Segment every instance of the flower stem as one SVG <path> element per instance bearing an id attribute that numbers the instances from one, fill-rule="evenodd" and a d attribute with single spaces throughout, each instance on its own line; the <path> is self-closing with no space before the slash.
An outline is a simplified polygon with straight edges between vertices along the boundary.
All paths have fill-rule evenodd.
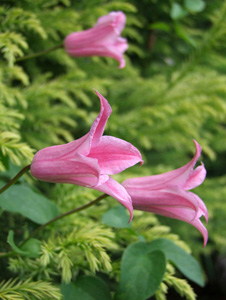
<path id="1" fill-rule="evenodd" d="M 12 185 L 25 173 L 29 170 L 31 165 L 28 165 L 26 166 L 12 179 L 4 186 L 0 189 L 0 194 L 2 193 Z"/>
<path id="2" fill-rule="evenodd" d="M 9 252 L 1 252 L 0 254 L 0 258 L 7 257 L 9 257 L 15 255 L 15 252 L 13 251 Z"/>
<path id="3" fill-rule="evenodd" d="M 89 207 L 92 206 L 108 196 L 107 194 L 104 194 L 98 197 L 94 200 L 84 205 L 67 212 L 56 217 L 52 219 L 46 223 L 37 228 L 28 238 L 24 240 L 20 246 L 20 247 L 24 245 L 29 239 L 33 237 L 40 231 L 49 225 L 60 219 L 61 219 L 67 216 L 83 210 L 84 210 Z"/>
<path id="4" fill-rule="evenodd" d="M 38 52 L 31 54 L 27 55 L 17 59 L 16 62 L 18 62 L 33 58 L 38 57 L 36 56 L 40 56 L 42 55 L 56 50 L 60 48 L 63 48 L 63 44 L 59 44 L 61 45 L 58 45 L 54 47 Z"/>

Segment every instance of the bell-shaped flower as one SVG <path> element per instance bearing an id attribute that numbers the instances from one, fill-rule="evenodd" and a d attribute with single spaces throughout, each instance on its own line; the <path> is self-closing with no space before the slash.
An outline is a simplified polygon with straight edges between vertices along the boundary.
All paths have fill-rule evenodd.
<path id="1" fill-rule="evenodd" d="M 208 222 L 208 211 L 203 201 L 195 194 L 187 190 L 192 189 L 200 185 L 204 180 L 206 175 L 206 171 L 203 164 L 194 169 L 196 163 L 201 154 L 201 147 L 195 140 L 196 152 L 192 160 L 187 164 L 182 167 L 175 170 L 158 175 L 149 176 L 145 177 L 133 178 L 124 181 L 122 184 L 125 188 L 131 197 L 134 209 L 152 212 L 161 215 L 181 220 L 190 223 L 202 233 L 204 240 L 204 246 L 206 245 L 209 234 L 199 218 L 203 215 Z"/>
<path id="2" fill-rule="evenodd" d="M 123 57 L 123 53 L 127 50 L 128 46 L 126 39 L 121 37 L 120 35 L 125 25 L 126 21 L 126 17 L 124 13 L 120 11 L 116 12 L 112 12 L 107 15 L 100 17 L 94 27 L 80 32 L 74 32 L 70 34 L 66 37 L 64 41 L 64 45 L 66 52 L 70 55 L 75 57 L 92 56 L 99 56 L 112 57 L 120 62 L 119 68 L 123 68 L 125 65 L 125 61 Z"/>
<path id="3" fill-rule="evenodd" d="M 76 140 L 66 144 L 53 146 L 45 148 L 37 152 L 34 157 L 31 166 L 31 174 L 39 180 L 44 181 L 58 183 L 68 183 L 83 186 L 101 191 L 115 198 L 125 206 L 129 210 L 131 218 L 133 213 L 132 202 L 130 197 L 124 187 L 108 175 L 114 175 L 137 163 L 142 161 L 141 155 L 138 149 L 131 144 L 118 138 L 110 136 L 102 136 L 105 128 L 106 123 L 112 111 L 108 101 L 100 94 L 96 92 L 99 97 L 101 105 L 100 113 L 93 123 L 89 132 L 84 136 Z"/>

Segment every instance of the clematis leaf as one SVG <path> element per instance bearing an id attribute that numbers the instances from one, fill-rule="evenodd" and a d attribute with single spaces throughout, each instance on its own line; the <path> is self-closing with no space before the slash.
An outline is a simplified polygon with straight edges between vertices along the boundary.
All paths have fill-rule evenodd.
<path id="1" fill-rule="evenodd" d="M 7 241 L 15 252 L 23 256 L 32 257 L 38 257 L 40 252 L 41 242 L 38 240 L 34 238 L 29 239 L 20 249 L 15 243 L 14 240 L 14 232 L 11 230 L 10 229 L 8 236 Z"/>
<path id="2" fill-rule="evenodd" d="M 107 225 L 118 228 L 129 228 L 131 227 L 131 223 L 127 223 L 129 222 L 129 215 L 128 215 L 126 210 L 123 206 L 119 205 L 116 206 L 108 210 L 102 217 L 102 222 L 106 225 Z"/>
<path id="3" fill-rule="evenodd" d="M 27 253 L 27 252 L 23 250 L 22 250 L 18 247 L 16 245 L 14 241 L 14 232 L 11 230 L 10 229 L 7 239 L 7 241 L 15 252 L 21 255 L 25 255 L 26 257 Z"/>
<path id="4" fill-rule="evenodd" d="M 55 204 L 42 195 L 35 192 L 27 186 L 21 185 L 13 185 L 3 193 L 0 196 L 0 207 L 5 210 L 10 212 L 19 213 L 25 217 L 39 224 L 43 224 L 47 222 L 56 217 L 59 213 L 58 209 Z M 1 181 L 0 186 L 4 185 Z"/>
<path id="5" fill-rule="evenodd" d="M 40 256 L 41 246 L 41 241 L 37 240 L 39 239 L 32 238 L 28 240 L 21 248 L 22 250 L 27 252 L 27 255 L 25 256 L 32 257 L 38 257 Z"/>
<path id="6" fill-rule="evenodd" d="M 125 251 L 122 258 L 121 271 L 120 283 L 119 288 L 116 295 L 116 300 L 146 300 L 154 294 L 158 288 L 163 278 L 165 272 L 166 264 L 165 254 L 161 251 L 152 251 L 150 252 L 145 242 L 138 242 L 129 246 Z"/>
<path id="7" fill-rule="evenodd" d="M 104 281 L 97 277 L 87 276 L 83 276 L 79 278 L 73 283 L 67 284 L 63 283 L 61 286 L 61 291 L 63 295 L 63 299 L 66 300 L 82 299 L 83 300 L 110 300 L 112 299 L 109 288 L 108 287 Z"/>
<path id="8" fill-rule="evenodd" d="M 151 251 L 159 250 L 165 253 L 166 259 L 170 260 L 181 272 L 183 274 L 189 279 L 201 286 L 204 286 L 204 280 L 201 268 L 197 260 L 192 256 L 186 252 L 170 240 L 162 238 L 161 239 L 157 239 L 152 241 L 152 242 L 147 243 L 147 246 L 150 252 Z"/>
<path id="9" fill-rule="evenodd" d="M 188 12 L 179 4 L 175 2 L 172 5 L 170 15 L 173 20 L 176 20 L 184 18 L 186 15 L 187 17 Z"/>
<path id="10" fill-rule="evenodd" d="M 202 0 L 185 0 L 184 3 L 184 4 L 186 8 L 187 9 L 192 12 L 197 12 L 195 13 L 203 11 L 206 5 L 206 3 Z"/>

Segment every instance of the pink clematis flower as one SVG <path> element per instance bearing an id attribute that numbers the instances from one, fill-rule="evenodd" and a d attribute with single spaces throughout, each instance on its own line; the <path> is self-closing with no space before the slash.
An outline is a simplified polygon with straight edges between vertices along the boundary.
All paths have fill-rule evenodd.
<path id="1" fill-rule="evenodd" d="M 203 164 L 194 169 L 196 163 L 201 154 L 201 147 L 195 140 L 196 152 L 192 160 L 184 166 L 175 170 L 158 175 L 137 178 L 133 178 L 126 180 L 122 183 L 131 197 L 134 209 L 152 212 L 161 215 L 185 221 L 191 224 L 195 227 L 202 233 L 204 240 L 204 246 L 206 245 L 208 237 L 208 232 L 200 220 L 200 218 L 203 214 L 207 222 L 208 220 L 208 211 L 203 201 L 195 194 L 188 191 L 200 185 L 204 180 L 206 175 L 206 171 Z"/>
<path id="2" fill-rule="evenodd" d="M 107 15 L 103 16 L 99 18 L 96 24 L 93 28 L 79 32 L 75 32 L 70 34 L 65 38 L 64 42 L 64 46 L 66 51 L 69 55 L 77 57 L 82 56 L 101 56 L 112 57 L 117 60 L 118 60 L 120 64 L 119 68 L 123 68 L 125 65 L 125 61 L 123 57 L 123 53 L 127 50 L 128 46 L 126 39 L 121 37 L 120 35 L 125 25 L 126 20 L 126 16 L 123 12 L 117 11 L 119 12 L 112 12 Z"/>
<path id="3" fill-rule="evenodd" d="M 62 145 L 58 145 L 45 148 L 37 152 L 34 157 L 31 166 L 31 174 L 39 180 L 44 181 L 58 183 L 68 183 L 83 186 L 101 191 L 115 198 L 125 206 L 129 211 L 132 220 L 133 211 L 131 198 L 123 186 L 109 176 L 118 173 L 135 164 L 142 161 L 141 155 L 138 149 L 131 144 L 118 138 L 110 136 L 102 136 L 105 128 L 106 123 L 112 111 L 108 101 L 100 94 L 96 92 L 99 97 L 101 105 L 100 112 L 91 127 L 90 131 L 84 136 L 72 142 Z"/>

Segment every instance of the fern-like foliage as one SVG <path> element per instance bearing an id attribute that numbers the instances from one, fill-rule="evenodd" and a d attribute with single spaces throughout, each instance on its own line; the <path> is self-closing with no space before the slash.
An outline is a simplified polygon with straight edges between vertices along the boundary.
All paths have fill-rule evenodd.
<path id="1" fill-rule="evenodd" d="M 47 241 L 42 243 L 40 257 L 36 259 L 32 259 L 10 258 L 10 270 L 14 272 L 23 271 L 23 278 L 33 276 L 31 277 L 45 278 L 48 280 L 53 276 L 59 274 L 64 282 L 69 283 L 76 274 L 81 270 L 88 272 L 94 273 L 98 271 L 107 272 L 112 271 L 111 260 L 107 250 L 116 249 L 117 245 L 114 241 L 114 234 L 112 230 L 99 225 L 95 225 L 90 222 L 87 224 L 83 223 L 79 219 L 79 225 L 75 226 L 73 232 L 65 232 L 57 235 L 53 234 Z"/>
<path id="2" fill-rule="evenodd" d="M 107 254 L 106 249 L 116 248 L 116 246 L 112 240 L 114 236 L 112 231 L 101 226 L 92 227 L 94 226 L 90 223 L 88 226 L 82 225 L 74 229 L 74 231 L 66 235 L 60 236 L 55 239 L 51 239 L 42 245 L 42 253 L 40 261 L 43 266 L 47 266 L 49 263 L 54 264 L 57 269 L 62 270 L 62 280 L 66 282 L 70 282 L 72 277 L 72 267 L 88 268 L 93 273 L 100 270 L 108 272 L 112 269 L 109 255 Z"/>
<path id="3" fill-rule="evenodd" d="M 225 183 L 224 168 L 226 145 L 225 117 L 226 81 L 225 37 L 226 29 L 226 0 L 206 1 L 206 9 L 201 13 L 189 13 L 183 18 L 175 21 L 170 14 L 174 1 L 130 1 L 100 0 L 94 1 L 46 0 L 26 1 L 2 0 L 0 11 L 0 109 L 0 171 L 7 169 L 9 160 L 19 165 L 31 163 L 34 151 L 55 144 L 60 144 L 74 140 L 88 132 L 99 110 L 99 101 L 92 89 L 97 89 L 110 101 L 113 111 L 104 133 L 128 140 L 141 150 L 145 161 L 144 167 L 131 169 L 115 177 L 120 182 L 127 178 L 161 173 L 181 166 L 189 161 L 195 150 L 191 139 L 196 139 L 203 147 L 203 160 L 211 176 L 197 192 L 207 204 L 210 216 L 209 230 L 210 234 L 209 250 L 202 250 L 200 233 L 188 224 L 157 217 L 150 213 L 135 212 L 131 228 L 113 228 L 102 223 L 102 215 L 117 203 L 115 199 L 109 197 L 93 207 L 58 221 L 45 229 L 37 238 L 41 240 L 41 257 L 33 258 L 17 256 L 10 258 L 8 271 L 17 275 L 21 281 L 12 280 L 1 284 L 0 299 L 60 299 L 47 281 L 69 281 L 84 273 L 104 272 L 106 277 L 118 282 L 120 269 L 120 257 L 127 246 L 142 237 L 147 242 L 163 236 L 170 239 L 190 253 L 193 248 L 197 256 L 202 251 L 224 251 L 226 242 L 222 232 L 224 228 L 224 215 Z M 72 58 L 62 48 L 27 60 L 26 56 L 63 44 L 65 37 L 72 32 L 87 29 L 93 26 L 99 17 L 116 10 L 124 11 L 128 20 L 122 34 L 128 39 L 129 48 L 125 55 L 126 68 L 118 71 L 116 62 L 112 58 L 96 57 Z M 48 197 L 54 201 L 62 213 L 95 199 L 99 192 L 71 185 L 58 185 L 36 182 L 36 186 Z M 186 281 L 177 277 L 172 265 L 168 265 L 167 270 L 156 296 L 157 300 L 165 300 L 170 286 L 187 299 L 194 300 L 196 296 Z M 26 237 L 29 231 L 35 230 L 35 223 L 24 220 L 24 233 L 20 227 L 20 234 Z M 13 213 L 10 224 L 16 229 Z"/>
<path id="4" fill-rule="evenodd" d="M 3 300 L 25 300 L 25 299 L 29 300 L 33 299 L 33 300 L 37 299 L 41 300 L 54 299 L 58 300 L 62 299 L 62 296 L 59 289 L 55 286 L 48 282 L 40 281 L 30 281 L 32 280 L 21 281 L 17 279 L 13 279 L 13 280 L 4 281 L 0 283 L 0 298 Z"/>
<path id="5" fill-rule="evenodd" d="M 19 57 L 23 56 L 23 50 L 28 48 L 28 46 L 25 40 L 21 34 L 14 32 L 5 32 L 0 34 L 0 48 L 2 53 L 4 57 L 8 62 L 9 66 L 12 67 L 17 57 Z"/>
<path id="6" fill-rule="evenodd" d="M 162 283 L 161 283 L 159 288 L 155 294 L 155 296 L 156 300 L 166 300 L 167 298 L 167 294 L 169 286 L 170 287 L 176 290 L 181 297 L 183 297 L 187 300 L 194 300 L 196 299 L 196 295 L 191 287 L 187 281 L 183 279 L 181 279 L 175 276 L 175 270 L 173 266 L 169 263 L 167 263 L 166 270 Z"/>

